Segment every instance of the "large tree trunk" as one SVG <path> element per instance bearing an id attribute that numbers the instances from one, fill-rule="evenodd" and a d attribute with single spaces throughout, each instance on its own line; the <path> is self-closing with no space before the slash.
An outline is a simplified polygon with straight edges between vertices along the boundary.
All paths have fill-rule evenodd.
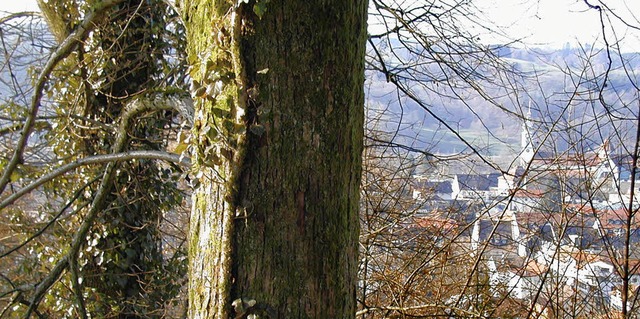
<path id="1" fill-rule="evenodd" d="M 363 127 L 363 90 L 367 0 L 287 1 L 283 0 L 237 1 L 191 0 L 184 3 L 183 11 L 188 32 L 189 52 L 196 103 L 194 126 L 194 165 L 201 181 L 194 197 L 190 239 L 190 278 L 189 293 L 191 318 L 241 318 L 253 312 L 267 318 L 346 318 L 354 316 L 358 233 L 358 209 Z"/>

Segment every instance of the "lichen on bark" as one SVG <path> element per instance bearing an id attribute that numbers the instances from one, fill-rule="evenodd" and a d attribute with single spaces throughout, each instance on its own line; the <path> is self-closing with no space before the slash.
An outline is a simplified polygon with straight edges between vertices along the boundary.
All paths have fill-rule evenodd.
<path id="1" fill-rule="evenodd" d="M 231 239 L 235 214 L 234 196 L 236 187 L 233 180 L 237 170 L 236 162 L 242 162 L 242 142 L 243 128 L 239 97 L 239 64 L 233 60 L 237 58 L 235 42 L 232 38 L 236 11 L 232 1 L 185 1 L 183 9 L 189 43 L 189 62 L 192 67 L 190 74 L 193 81 L 192 92 L 195 102 L 195 112 L 193 130 L 193 165 L 200 182 L 194 196 L 190 233 L 190 277 L 189 290 L 191 318 L 228 318 L 230 312 L 229 301 L 231 281 Z"/>

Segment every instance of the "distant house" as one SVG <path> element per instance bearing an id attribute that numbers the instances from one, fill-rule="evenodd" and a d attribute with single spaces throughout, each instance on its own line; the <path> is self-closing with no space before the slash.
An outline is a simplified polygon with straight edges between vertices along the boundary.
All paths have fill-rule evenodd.
<path id="1" fill-rule="evenodd" d="M 538 263 L 532 259 L 517 257 L 498 261 L 497 263 L 492 257 L 487 261 L 487 268 L 489 271 L 489 282 L 495 297 L 506 294 L 512 297 L 522 300 L 533 297 L 540 288 L 542 282 L 541 278 L 547 270 L 546 266 Z"/>
<path id="2" fill-rule="evenodd" d="M 544 191 L 535 189 L 531 190 L 527 189 L 516 189 L 513 193 L 509 203 L 509 209 L 516 212 L 522 213 L 526 213 L 533 212 L 538 210 L 541 204 L 544 197 L 545 193 Z"/>
<path id="3" fill-rule="evenodd" d="M 495 249 L 512 252 L 522 256 L 526 253 L 525 246 L 515 216 L 510 212 L 505 212 L 499 216 L 478 216 L 474 222 L 471 234 L 471 248 L 476 253 L 483 245 L 487 244 L 489 248 L 487 252 Z"/>
<path id="4" fill-rule="evenodd" d="M 618 209 L 614 210 L 606 210 L 598 211 L 593 213 L 593 229 L 597 230 L 600 238 L 607 238 L 607 244 L 614 248 L 621 249 L 624 247 L 626 239 L 627 230 L 630 230 L 629 238 L 631 246 L 638 247 L 640 244 L 640 223 L 635 217 L 631 218 L 631 225 L 628 225 L 628 213 L 626 209 Z"/>
<path id="5" fill-rule="evenodd" d="M 632 307 L 636 298 L 636 296 L 639 292 L 640 288 L 640 260 L 634 259 L 630 261 L 629 265 L 631 273 L 631 276 L 629 280 L 630 290 L 629 298 L 627 304 L 629 310 Z M 622 309 L 622 296 L 621 292 L 622 288 L 622 284 L 619 282 L 612 286 L 610 294 L 610 305 L 613 309 L 620 310 Z M 637 300 L 635 302 L 637 305 Z"/>
<path id="6" fill-rule="evenodd" d="M 631 259 L 629 262 L 629 266 L 631 274 L 630 280 L 630 284 L 634 286 L 635 287 L 640 287 L 640 259 Z"/>
<path id="7" fill-rule="evenodd" d="M 499 191 L 498 187 L 499 185 L 499 180 L 503 176 L 499 173 L 491 173 L 489 174 L 456 174 L 453 179 L 452 186 L 452 198 L 460 200 L 469 199 L 488 198 L 496 195 Z"/>
<path id="8" fill-rule="evenodd" d="M 621 291 L 623 287 L 617 286 L 615 287 L 614 287 L 611 293 L 610 300 L 610 306 L 614 309 L 618 310 L 622 310 L 622 304 L 623 306 L 622 297 Z M 632 292 L 630 297 L 628 301 L 627 302 L 627 308 L 630 309 L 633 305 L 633 301 L 635 298 L 635 293 Z"/>
<path id="9" fill-rule="evenodd" d="M 522 236 L 527 239 L 527 247 L 530 252 L 539 250 L 540 246 L 543 242 L 552 243 L 559 243 L 558 232 L 558 223 L 561 222 L 561 216 L 555 214 L 536 212 L 529 212 L 527 213 L 518 213 L 516 214 L 519 227 L 522 231 Z"/>
<path id="10" fill-rule="evenodd" d="M 414 227 L 420 230 L 422 237 L 426 237 L 432 242 L 439 245 L 446 241 L 446 239 L 452 237 L 458 233 L 458 224 L 455 220 L 446 217 L 428 216 L 414 218 Z"/>
<path id="11" fill-rule="evenodd" d="M 623 180 L 621 176 L 619 188 L 614 190 L 608 194 L 608 204 L 611 206 L 628 206 L 632 195 L 632 187 L 631 189 L 632 182 L 629 180 Z M 640 182 L 635 181 L 635 185 L 633 190 L 634 208 L 640 206 Z M 639 175 L 636 179 L 640 179 Z"/>
<path id="12" fill-rule="evenodd" d="M 443 200 L 447 201 L 453 199 L 453 180 L 430 180 L 419 178 L 415 178 L 412 187 L 412 195 L 413 199 L 419 200 L 423 200 L 427 199 L 432 200 Z"/>

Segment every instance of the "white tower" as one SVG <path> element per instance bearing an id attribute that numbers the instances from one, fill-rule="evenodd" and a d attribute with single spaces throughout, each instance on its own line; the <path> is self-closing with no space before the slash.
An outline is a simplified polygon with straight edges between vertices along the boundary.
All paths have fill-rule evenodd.
<path id="1" fill-rule="evenodd" d="M 531 133 L 532 129 L 530 120 L 531 118 L 531 100 L 529 100 L 529 105 L 527 114 L 524 120 L 522 125 L 521 138 L 521 152 L 520 154 L 521 166 L 526 167 L 532 160 L 534 156 L 533 146 L 533 142 L 531 137 Z"/>

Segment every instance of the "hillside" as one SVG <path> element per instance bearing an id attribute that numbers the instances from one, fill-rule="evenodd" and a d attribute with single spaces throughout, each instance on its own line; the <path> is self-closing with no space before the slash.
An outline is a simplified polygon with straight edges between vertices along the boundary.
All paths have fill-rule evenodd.
<path id="1" fill-rule="evenodd" d="M 468 65 L 478 64 L 474 71 L 482 73 L 472 80 L 479 90 L 472 88 L 471 81 L 447 74 L 445 69 L 428 66 L 421 76 L 404 82 L 436 117 L 429 114 L 425 108 L 395 92 L 395 87 L 383 77 L 370 72 L 366 89 L 369 99 L 369 108 L 377 111 L 386 110 L 387 122 L 382 126 L 386 131 L 401 130 L 394 140 L 399 143 L 408 143 L 417 148 L 447 154 L 468 151 L 468 147 L 452 130 L 486 155 L 512 155 L 519 149 L 522 119 L 530 110 L 532 119 L 538 129 L 533 135 L 543 135 L 553 127 L 558 134 L 579 135 L 595 134 L 597 127 L 605 135 L 611 134 L 614 126 L 620 124 L 613 121 L 606 123 L 596 121 L 605 111 L 596 88 L 601 87 L 609 60 L 605 51 L 594 51 L 590 48 L 566 48 L 562 50 L 532 50 L 501 47 L 492 51 L 499 58 L 500 66 L 482 66 L 478 61 L 471 61 Z M 627 106 L 636 99 L 636 90 L 633 84 L 639 82 L 640 58 L 637 54 L 625 54 L 620 57 L 613 56 L 602 97 L 610 111 L 622 120 L 638 112 Z M 565 149 L 572 137 L 558 137 L 553 139 L 555 148 Z M 409 55 L 399 54 L 400 59 L 417 60 Z M 595 139 L 589 148 L 602 142 Z M 628 74 L 636 74 L 631 80 Z"/>

